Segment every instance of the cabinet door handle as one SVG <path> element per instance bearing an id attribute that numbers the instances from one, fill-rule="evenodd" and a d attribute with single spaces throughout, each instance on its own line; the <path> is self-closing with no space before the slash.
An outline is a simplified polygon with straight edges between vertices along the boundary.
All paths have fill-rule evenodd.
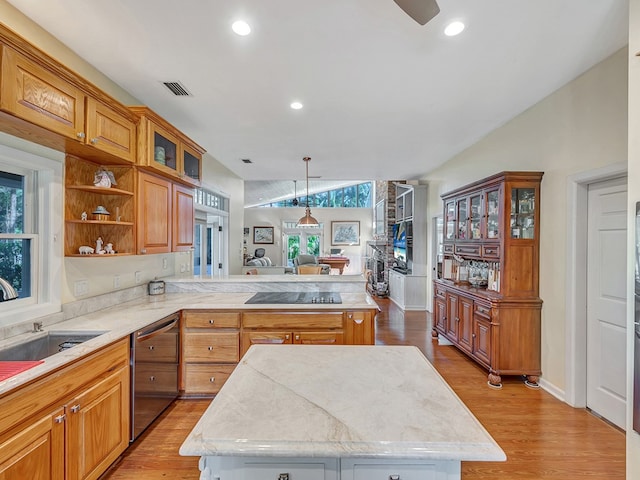
<path id="1" fill-rule="evenodd" d="M 151 351 L 155 350 L 154 349 L 154 346 L 152 345 L 151 345 L 147 348 Z"/>
<path id="2" fill-rule="evenodd" d="M 72 413 L 76 413 L 79 412 L 80 408 L 80 405 L 78 404 L 71 406 L 70 410 Z"/>
<path id="3" fill-rule="evenodd" d="M 211 382 L 209 383 L 214 383 L 215 381 L 215 377 L 210 377 L 209 381 Z"/>
<path id="4" fill-rule="evenodd" d="M 300 339 L 300 335 L 296 335 L 295 338 L 296 341 L 299 341 Z"/>
<path id="5" fill-rule="evenodd" d="M 290 337 L 290 335 L 288 334 L 287 335 L 286 333 L 285 338 L 287 341 Z"/>
<path id="6" fill-rule="evenodd" d="M 92 138 L 90 141 L 90 142 L 92 145 L 96 145 L 98 142 L 98 138 Z"/>
<path id="7" fill-rule="evenodd" d="M 149 378 L 151 382 L 154 382 L 156 379 L 156 377 L 152 375 L 153 376 L 149 376 L 151 377 Z"/>
<path id="8" fill-rule="evenodd" d="M 209 324 L 213 325 L 215 321 L 213 320 L 215 319 L 209 319 Z"/>
<path id="9" fill-rule="evenodd" d="M 84 132 L 79 132 L 76 134 L 77 138 L 82 139 L 84 139 L 86 136 Z"/>
<path id="10" fill-rule="evenodd" d="M 476 334 L 474 334 L 476 333 L 472 334 L 472 338 L 476 338 Z"/>
<path id="11" fill-rule="evenodd" d="M 62 414 L 61 415 L 54 417 L 54 422 L 58 424 L 63 423 L 66 417 L 66 415 Z"/>
<path id="12" fill-rule="evenodd" d="M 213 351 L 213 346 L 209 346 L 208 349 L 209 351 Z"/>

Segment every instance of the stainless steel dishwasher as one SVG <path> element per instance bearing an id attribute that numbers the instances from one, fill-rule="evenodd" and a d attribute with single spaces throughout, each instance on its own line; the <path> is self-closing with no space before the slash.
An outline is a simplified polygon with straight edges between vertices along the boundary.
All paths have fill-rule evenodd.
<path id="1" fill-rule="evenodd" d="M 179 314 L 175 314 L 156 322 L 132 334 L 131 343 L 131 442 L 136 439 L 162 412 L 178 395 L 179 341 Z"/>

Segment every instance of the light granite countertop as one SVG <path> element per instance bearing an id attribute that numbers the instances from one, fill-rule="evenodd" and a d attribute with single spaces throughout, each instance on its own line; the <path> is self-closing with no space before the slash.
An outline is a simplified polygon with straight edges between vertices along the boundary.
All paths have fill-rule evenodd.
<path id="1" fill-rule="evenodd" d="M 183 309 L 256 309 L 275 308 L 285 310 L 311 309 L 316 310 L 343 308 L 378 308 L 373 299 L 365 293 L 341 293 L 342 304 L 317 304 L 303 305 L 273 304 L 244 304 L 254 294 L 250 292 L 220 292 L 212 293 L 192 291 L 184 293 L 169 293 L 153 296 L 145 296 L 93 312 L 84 314 L 46 327 L 44 332 L 20 334 L 0 341 L 0 350 L 52 332 L 58 333 L 87 332 L 100 333 L 100 335 L 45 359 L 43 363 L 0 382 L 0 395 L 61 367 L 104 346 L 122 338 L 154 322 Z"/>
<path id="2" fill-rule="evenodd" d="M 507 459 L 503 451 L 417 348 L 406 346 L 281 346 L 276 349 L 254 344 L 248 351 L 180 448 L 180 454 L 186 456 L 301 457 L 419 459 L 465 461 L 501 461 Z"/>

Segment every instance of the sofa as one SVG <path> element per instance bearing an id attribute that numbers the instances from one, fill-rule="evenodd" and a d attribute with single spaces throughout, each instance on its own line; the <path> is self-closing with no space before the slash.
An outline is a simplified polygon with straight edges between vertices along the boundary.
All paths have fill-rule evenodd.
<path id="1" fill-rule="evenodd" d="M 289 274 L 293 273 L 293 269 L 291 267 L 277 266 L 273 264 L 270 258 L 265 256 L 265 248 L 259 248 L 254 251 L 254 256 L 246 258 L 242 270 L 242 274 L 256 274 L 253 272 L 257 270 L 257 274 Z"/>

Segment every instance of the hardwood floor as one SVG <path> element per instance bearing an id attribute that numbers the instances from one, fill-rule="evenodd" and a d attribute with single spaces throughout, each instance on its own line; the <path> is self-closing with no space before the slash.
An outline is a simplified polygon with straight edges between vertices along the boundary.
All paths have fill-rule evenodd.
<path id="1" fill-rule="evenodd" d="M 541 389 L 536 390 L 525 387 L 520 378 L 503 378 L 503 388 L 499 390 L 489 388 L 486 383 L 487 372 L 475 364 L 453 346 L 441 344 L 431 337 L 431 319 L 426 312 L 403 312 L 387 299 L 376 299 L 382 308 L 377 320 L 376 343 L 388 345 L 415 345 L 420 349 L 504 450 L 508 458 L 507 462 L 463 462 L 461 477 L 465 480 L 513 480 L 517 479 L 564 480 L 592 479 L 623 480 L 625 476 L 625 434 L 583 409 L 573 409 Z M 184 400 L 175 402 L 125 453 L 119 462 L 103 476 L 103 480 L 137 479 L 142 480 L 169 479 L 198 480 L 197 458 L 178 456 L 179 446 L 209 404 L 209 400 Z"/>

